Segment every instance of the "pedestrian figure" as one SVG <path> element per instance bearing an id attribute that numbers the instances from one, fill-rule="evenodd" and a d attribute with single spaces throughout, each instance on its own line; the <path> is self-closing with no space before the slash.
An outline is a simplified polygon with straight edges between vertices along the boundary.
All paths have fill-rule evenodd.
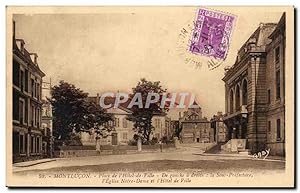
<path id="1" fill-rule="evenodd" d="M 161 153 L 162 151 L 163 145 L 161 139 L 159 142 L 160 148 Z"/>

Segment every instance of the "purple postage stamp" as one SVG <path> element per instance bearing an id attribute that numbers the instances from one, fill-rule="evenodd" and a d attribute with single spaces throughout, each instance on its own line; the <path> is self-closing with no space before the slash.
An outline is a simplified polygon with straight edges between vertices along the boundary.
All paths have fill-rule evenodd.
<path id="1" fill-rule="evenodd" d="M 197 15 L 194 23 L 194 27 L 191 40 L 190 39 L 189 51 L 194 54 L 198 54 L 206 56 L 213 57 L 217 59 L 225 60 L 229 47 L 229 43 L 232 32 L 233 24 L 235 20 L 235 16 L 230 14 L 217 11 L 211 10 L 204 8 L 200 8 L 197 13 Z"/>

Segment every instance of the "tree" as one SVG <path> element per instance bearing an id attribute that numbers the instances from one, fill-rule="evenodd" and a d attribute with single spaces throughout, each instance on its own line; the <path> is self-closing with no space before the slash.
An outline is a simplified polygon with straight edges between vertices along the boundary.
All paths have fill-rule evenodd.
<path id="1" fill-rule="evenodd" d="M 175 136 L 179 138 L 177 139 L 180 139 L 180 135 L 182 130 L 182 124 L 177 124 L 175 128 Z"/>
<path id="2" fill-rule="evenodd" d="M 145 108 L 145 106 L 142 107 L 144 108 L 140 108 L 136 105 L 132 106 L 132 114 L 128 115 L 127 118 L 128 120 L 133 122 L 134 124 L 134 128 L 133 128 L 143 140 L 149 142 L 151 133 L 153 132 L 154 128 L 152 125 L 152 117 L 156 114 L 161 114 L 168 110 L 168 109 L 167 105 L 161 108 L 160 104 L 161 102 L 161 97 L 160 98 L 157 102 L 153 103 L 150 104 L 149 108 Z M 166 92 L 166 89 L 162 88 L 159 81 L 154 82 L 148 81 L 144 78 L 140 80 L 135 88 L 132 88 L 132 92 L 133 92 L 130 96 L 131 98 L 137 94 L 135 93 L 140 93 L 141 95 L 142 100 L 142 104 L 145 104 L 147 99 L 148 93 L 156 93 L 160 95 L 161 96 Z"/>
<path id="3" fill-rule="evenodd" d="M 87 102 L 86 106 L 87 110 L 85 116 L 84 114 L 84 118 L 85 124 L 84 122 L 82 131 L 90 131 L 91 129 L 95 129 L 94 130 L 97 135 L 97 138 L 103 137 L 107 137 L 108 133 L 109 133 L 112 131 L 113 127 L 106 123 L 110 122 L 108 121 L 113 121 L 113 116 L 110 114 L 105 112 L 100 106 L 95 103 L 91 102 Z"/>
<path id="4" fill-rule="evenodd" d="M 53 135 L 56 140 L 67 141 L 74 137 L 73 133 L 77 133 L 83 131 L 90 131 L 93 127 L 97 134 L 101 135 L 101 132 L 103 135 L 104 130 L 109 130 L 109 128 L 104 126 L 105 123 L 112 119 L 111 115 L 105 113 L 103 109 L 99 106 L 94 103 L 88 101 L 87 98 L 88 94 L 77 88 L 72 84 L 62 81 L 60 81 L 59 85 L 54 86 L 51 90 L 51 96 L 52 96 L 49 100 L 52 106 L 53 112 Z"/>

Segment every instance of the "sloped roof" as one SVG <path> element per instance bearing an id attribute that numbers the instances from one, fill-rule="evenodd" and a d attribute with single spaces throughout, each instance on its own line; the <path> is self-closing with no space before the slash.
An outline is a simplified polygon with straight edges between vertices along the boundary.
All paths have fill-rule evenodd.
<path id="1" fill-rule="evenodd" d="M 272 32 L 273 32 L 277 25 L 276 23 L 260 23 L 260 25 L 258 27 L 244 43 L 240 48 L 237 54 L 237 57 L 235 62 L 225 73 L 225 75 L 222 80 L 225 81 L 226 81 L 228 77 L 230 77 L 233 72 L 235 68 L 240 62 L 245 55 L 246 57 L 248 50 L 249 52 L 248 46 L 250 43 L 255 45 L 254 47 L 261 52 L 265 52 L 266 50 L 266 46 L 272 41 L 269 37 Z M 252 51 L 250 48 L 250 52 Z"/>
<path id="2" fill-rule="evenodd" d="M 275 29 L 269 36 L 270 39 L 273 39 L 276 35 L 276 34 L 280 33 L 281 30 L 285 30 L 286 17 L 286 13 L 284 12 L 281 17 L 278 23 L 278 24 Z"/>
<path id="3" fill-rule="evenodd" d="M 29 64 L 43 76 L 45 76 L 45 74 L 41 70 L 38 65 L 39 64 L 35 64 L 32 60 L 30 56 L 30 53 L 26 50 L 28 49 L 24 48 L 24 53 L 22 52 L 21 51 L 18 47 L 16 43 L 16 40 L 12 40 L 14 41 L 13 44 L 13 53 L 23 60 L 24 61 Z"/>
<path id="4" fill-rule="evenodd" d="M 129 104 L 131 100 L 132 99 L 128 99 L 126 102 L 122 103 L 119 104 L 118 108 L 119 108 L 126 111 L 127 112 L 132 113 L 132 108 L 128 108 Z M 115 102 L 116 98 L 117 97 L 106 96 L 104 99 L 104 104 L 107 105 L 112 105 L 112 107 L 110 108 L 112 108 Z M 87 100 L 91 102 L 93 102 L 97 104 L 99 104 L 99 101 L 97 101 L 97 97 L 93 97 L 95 96 L 91 97 L 88 97 Z M 154 114 L 157 115 L 165 115 L 166 113 L 155 112 Z M 99 97 L 100 99 L 100 96 Z"/>
<path id="5" fill-rule="evenodd" d="M 264 46 L 270 43 L 269 35 L 273 32 L 277 25 L 276 23 L 260 23 L 259 27 L 255 30 L 245 43 L 242 45 L 240 49 L 244 48 L 250 42 L 255 43 L 256 46 Z"/>

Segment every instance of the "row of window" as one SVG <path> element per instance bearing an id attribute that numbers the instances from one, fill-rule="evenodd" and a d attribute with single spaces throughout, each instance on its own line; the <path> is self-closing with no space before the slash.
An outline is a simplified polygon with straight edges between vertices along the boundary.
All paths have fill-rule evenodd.
<path id="1" fill-rule="evenodd" d="M 192 115 L 190 116 L 189 116 L 185 119 L 188 120 L 195 120 L 199 119 L 199 115 Z"/>
<path id="2" fill-rule="evenodd" d="M 281 88 L 280 79 L 281 81 L 280 75 L 281 71 L 280 70 L 280 65 L 277 64 L 279 64 L 281 59 L 280 50 L 280 46 L 279 46 L 275 48 L 274 59 L 276 65 L 275 70 L 275 99 L 278 100 L 281 98 Z M 236 88 L 235 99 L 235 104 L 236 110 L 239 110 L 240 106 L 240 99 L 239 86 L 237 90 Z M 247 84 L 243 85 L 243 93 L 242 91 L 243 96 L 242 105 L 247 104 Z M 230 113 L 233 113 L 233 98 L 233 92 L 231 89 L 230 94 L 230 98 L 229 109 Z M 268 89 L 267 94 L 267 101 L 269 105 L 271 102 L 271 89 Z"/>
<path id="3" fill-rule="evenodd" d="M 108 126 L 115 127 L 120 127 L 120 118 L 116 118 L 112 121 L 109 121 L 108 124 Z M 162 124 L 160 119 L 154 119 L 154 127 L 158 129 L 162 128 Z M 128 128 L 129 124 L 129 121 L 125 118 L 123 118 L 122 121 L 122 127 L 124 128 Z"/>
<path id="4" fill-rule="evenodd" d="M 30 122 L 29 122 L 31 126 L 34 126 L 38 128 L 40 127 L 41 115 L 40 111 L 41 112 L 40 108 L 35 106 L 36 105 L 31 105 L 30 112 L 30 117 L 29 115 Z M 19 98 L 19 105 L 18 103 L 19 109 L 19 117 L 18 121 L 22 124 L 23 124 L 27 123 L 28 115 L 28 111 L 27 104 L 23 98 Z"/>
<path id="5" fill-rule="evenodd" d="M 33 78 L 31 77 L 32 75 L 26 68 L 25 70 L 19 67 L 21 66 L 15 61 L 13 63 L 13 82 L 15 86 L 19 87 L 22 92 L 24 91 L 30 94 L 31 94 L 31 96 L 38 99 L 39 100 L 41 99 L 41 95 L 42 91 L 41 85 L 38 81 L 37 77 Z"/>
<path id="6" fill-rule="evenodd" d="M 281 75 L 280 66 L 280 62 L 281 58 L 280 51 L 280 46 L 279 46 L 275 48 L 274 58 L 275 64 L 275 99 L 278 100 L 281 98 L 281 87 L 280 80 L 281 80 L 280 73 Z M 271 102 L 271 89 L 268 89 L 267 94 L 267 101 L 269 105 Z"/>
<path id="7" fill-rule="evenodd" d="M 116 118 L 112 121 L 109 121 L 108 124 L 108 126 L 115 127 L 120 127 L 120 118 Z M 128 120 L 125 118 L 122 119 L 122 124 L 123 128 L 127 128 L 128 126 Z"/>
<path id="8" fill-rule="evenodd" d="M 27 135 L 24 134 L 20 134 L 19 137 L 19 150 L 20 154 L 26 154 L 28 145 L 29 147 L 29 153 L 32 154 L 37 154 L 41 153 L 42 145 L 42 138 L 37 136 L 30 136 L 29 139 L 30 142 L 28 144 L 28 140 Z"/>
<path id="9" fill-rule="evenodd" d="M 276 98 L 274 99 L 279 100 L 281 97 L 281 91 L 280 76 L 280 68 L 278 69 L 276 69 L 275 78 L 275 96 Z M 271 102 L 271 89 L 268 89 L 267 94 L 267 103 L 270 104 Z"/>
<path id="10" fill-rule="evenodd" d="M 154 119 L 154 127 L 157 129 L 161 129 L 162 128 L 162 124 L 160 119 Z"/>

